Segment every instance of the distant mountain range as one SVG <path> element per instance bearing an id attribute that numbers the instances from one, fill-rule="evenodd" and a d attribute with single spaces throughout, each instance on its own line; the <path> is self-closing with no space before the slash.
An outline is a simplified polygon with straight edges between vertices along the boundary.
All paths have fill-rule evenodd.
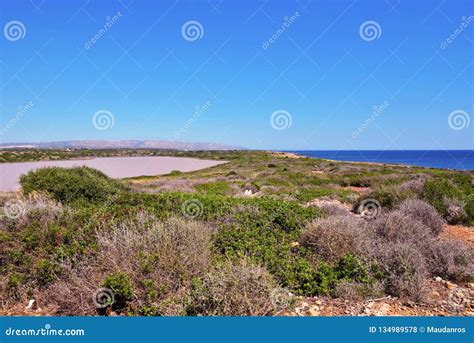
<path id="1" fill-rule="evenodd" d="M 173 150 L 242 150 L 242 148 L 240 147 L 222 144 L 201 142 L 179 142 L 159 140 L 120 140 L 116 141 L 100 140 L 76 140 L 72 141 L 41 142 L 35 143 L 0 143 L 0 149 L 24 148 L 41 149 L 63 149 L 67 148 L 74 149 L 125 149 L 129 148 L 134 149 L 150 149 Z"/>

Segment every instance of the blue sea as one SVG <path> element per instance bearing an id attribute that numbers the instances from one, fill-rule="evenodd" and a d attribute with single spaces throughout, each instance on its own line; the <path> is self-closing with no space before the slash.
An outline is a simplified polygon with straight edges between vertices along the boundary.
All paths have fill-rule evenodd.
<path id="1" fill-rule="evenodd" d="M 463 170 L 474 170 L 474 150 L 405 150 L 371 151 L 367 150 L 357 151 L 320 151 L 312 150 L 310 151 L 287 151 L 300 154 L 309 157 L 329 159 L 342 161 L 363 162 L 371 162 L 397 164 L 402 164 L 415 166 Z"/>

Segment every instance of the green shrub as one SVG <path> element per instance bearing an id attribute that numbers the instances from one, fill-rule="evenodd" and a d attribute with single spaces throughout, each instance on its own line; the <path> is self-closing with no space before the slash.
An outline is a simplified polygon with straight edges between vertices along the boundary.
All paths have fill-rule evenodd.
<path id="1" fill-rule="evenodd" d="M 230 190 L 229 184 L 223 181 L 218 181 L 216 182 L 212 182 L 200 184 L 196 185 L 195 188 L 199 193 L 205 194 L 226 195 Z"/>
<path id="2" fill-rule="evenodd" d="M 177 170 L 172 170 L 171 172 L 163 176 L 179 176 L 183 174 L 181 171 Z"/>
<path id="3" fill-rule="evenodd" d="M 19 298 L 20 294 L 20 287 L 24 285 L 25 283 L 25 275 L 20 273 L 15 272 L 10 275 L 6 283 L 6 288 L 7 294 L 11 297 L 16 299 Z"/>
<path id="4" fill-rule="evenodd" d="M 166 218 L 172 215 L 186 216 L 183 206 L 189 199 L 199 206 L 198 215 L 193 219 L 218 223 L 225 226 L 238 224 L 247 228 L 261 227 L 283 229 L 287 232 L 302 229 L 306 223 L 317 217 L 320 212 L 314 208 L 306 208 L 296 203 L 263 197 L 253 198 L 235 198 L 225 196 L 162 192 L 158 194 L 148 194 L 130 193 L 117 199 L 113 205 L 112 212 L 121 212 L 126 218 L 132 212 L 144 207 L 160 218 Z"/>
<path id="5" fill-rule="evenodd" d="M 123 310 L 127 307 L 128 302 L 132 300 L 133 292 L 133 287 L 129 276 L 122 272 L 108 275 L 102 284 L 103 287 L 108 288 L 112 290 L 114 295 L 114 302 L 112 305 L 112 309 L 117 310 Z"/>
<path id="6" fill-rule="evenodd" d="M 401 195 L 395 187 L 380 187 L 382 188 L 377 188 L 367 194 L 364 195 L 359 198 L 354 205 L 354 210 L 358 209 L 363 200 L 370 199 L 374 199 L 378 201 L 382 208 L 389 209 L 393 208 L 397 204 L 401 201 L 403 197 Z"/>
<path id="7" fill-rule="evenodd" d="M 38 223 L 34 222 L 28 226 L 21 231 L 20 230 L 19 236 L 21 242 L 24 249 L 27 250 L 32 250 L 36 248 L 40 245 L 40 237 L 38 232 L 40 227 Z"/>
<path id="8" fill-rule="evenodd" d="M 347 254 L 341 258 L 335 268 L 335 272 L 338 280 L 344 280 L 351 281 L 359 283 L 371 283 L 372 281 L 366 268 L 364 264 L 358 259 L 354 256 L 350 254 Z"/>
<path id="9" fill-rule="evenodd" d="M 461 193 L 457 188 L 453 182 L 448 179 L 443 179 L 438 178 L 434 179 L 425 181 L 422 197 L 428 202 L 444 217 L 447 218 L 449 215 L 448 209 L 446 207 L 445 203 L 445 199 L 459 199 L 462 197 Z"/>
<path id="10" fill-rule="evenodd" d="M 329 295 L 331 291 L 337 283 L 337 275 L 333 268 L 328 264 L 322 261 L 318 266 L 316 272 L 314 276 L 314 281 L 316 285 L 314 294 Z"/>
<path id="11" fill-rule="evenodd" d="M 471 184 L 472 176 L 465 174 L 446 174 L 442 173 L 441 176 L 427 181 L 425 184 L 422 195 L 424 199 L 434 206 L 439 213 L 446 219 L 454 224 L 459 222 L 470 225 L 474 223 L 474 190 Z"/>
<path id="12" fill-rule="evenodd" d="M 46 285 L 51 283 L 55 279 L 55 275 L 59 272 L 59 267 L 55 262 L 45 259 L 40 259 L 37 263 L 35 268 L 36 272 L 36 278 L 39 285 Z"/>
<path id="13" fill-rule="evenodd" d="M 115 196 L 122 192 L 125 188 L 120 181 L 111 179 L 101 172 L 97 170 L 87 167 L 78 167 L 67 169 L 55 167 L 49 167 L 30 172 L 19 179 L 24 193 L 28 194 L 36 191 L 49 193 L 58 201 L 66 203 L 81 200 L 89 202 L 94 202 L 105 201 L 113 196 Z"/>

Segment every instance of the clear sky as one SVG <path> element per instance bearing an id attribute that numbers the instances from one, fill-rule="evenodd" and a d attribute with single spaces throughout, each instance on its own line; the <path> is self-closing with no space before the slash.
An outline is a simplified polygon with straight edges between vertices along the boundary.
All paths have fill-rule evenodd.
<path id="1" fill-rule="evenodd" d="M 0 0 L 0 39 L 0 142 L 20 142 L 89 139 L 156 139 L 217 142 L 252 148 L 283 149 L 474 149 L 473 91 L 474 1 L 382 0 L 283 1 L 215 0 L 186 1 L 104 0 Z"/>

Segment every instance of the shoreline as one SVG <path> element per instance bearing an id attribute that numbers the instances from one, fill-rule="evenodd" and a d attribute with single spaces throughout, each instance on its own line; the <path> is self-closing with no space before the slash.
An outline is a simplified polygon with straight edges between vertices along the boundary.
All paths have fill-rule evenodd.
<path id="1" fill-rule="evenodd" d="M 284 151 L 268 151 L 272 153 L 278 152 L 284 156 L 300 156 L 296 158 L 312 158 L 331 162 L 342 163 L 358 164 L 367 165 L 384 166 L 391 167 L 414 168 L 429 169 L 435 169 L 452 171 L 467 172 L 474 172 L 474 168 L 470 169 L 466 168 L 463 169 L 446 167 L 434 166 L 426 166 L 411 164 L 400 162 L 388 162 L 366 161 L 355 161 L 314 156 L 309 156 L 302 153 L 305 152 L 320 152 L 319 150 L 293 151 L 286 150 Z M 407 151 L 426 152 L 423 150 L 389 150 L 389 152 L 403 152 Z M 472 152 L 474 155 L 474 150 L 451 150 L 449 151 L 468 152 Z M 335 150 L 327 150 L 323 152 L 338 152 Z M 378 150 L 365 150 L 372 152 L 378 152 Z M 433 151 L 446 151 L 444 150 L 430 150 Z M 357 152 L 359 151 L 355 150 L 351 152 Z M 343 151 L 345 152 L 349 152 L 351 151 Z"/>

